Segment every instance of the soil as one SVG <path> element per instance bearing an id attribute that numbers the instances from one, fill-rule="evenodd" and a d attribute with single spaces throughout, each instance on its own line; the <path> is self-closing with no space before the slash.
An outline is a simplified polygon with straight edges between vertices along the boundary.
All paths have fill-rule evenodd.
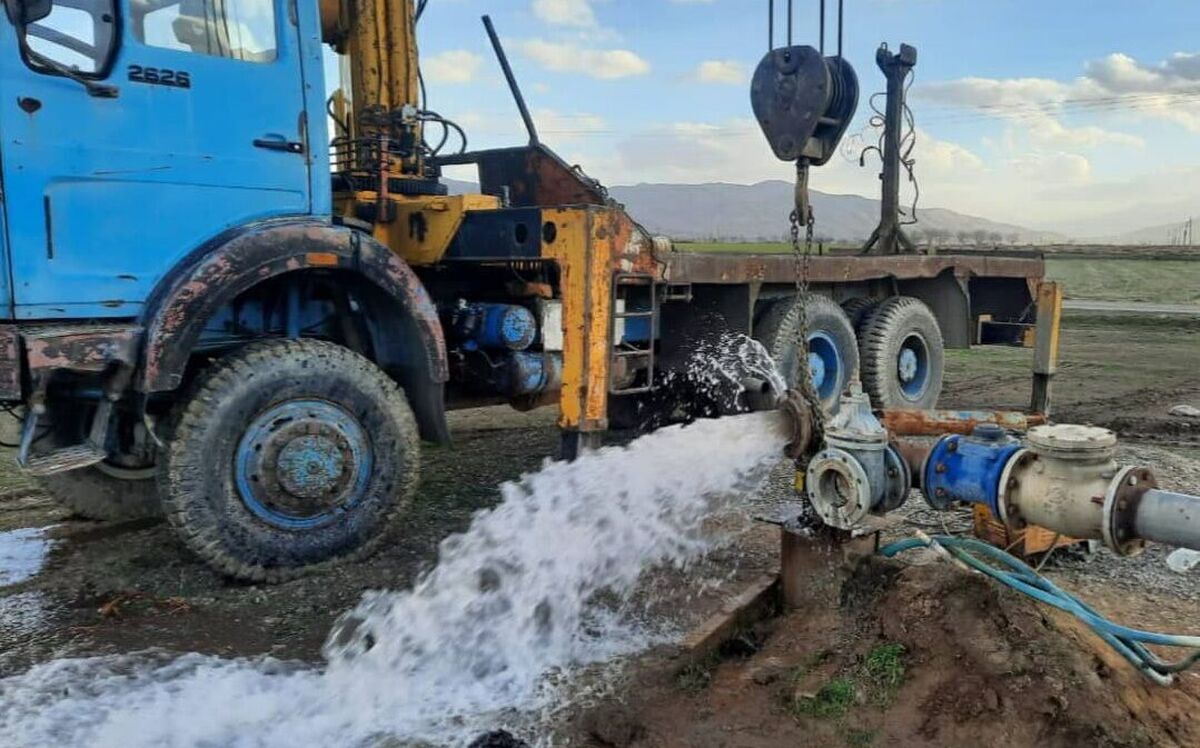
<path id="1" fill-rule="evenodd" d="M 1200 678 L 1188 673 L 1175 688 L 1152 687 L 1069 620 L 940 564 L 919 567 L 873 563 L 855 573 L 848 588 L 834 570 L 814 570 L 814 583 L 824 579 L 829 603 L 774 619 L 698 671 L 677 649 L 656 650 L 630 663 L 603 704 L 565 717 L 561 736 L 576 745 L 792 746 L 797 745 L 963 745 L 979 739 L 1002 745 L 1200 745 L 1200 732 L 1189 716 L 1200 712 Z M 0 588 L 0 678 L 51 658 L 156 649 L 244 656 L 261 654 L 318 663 L 320 646 L 332 622 L 368 589 L 403 588 L 434 561 L 440 540 L 466 526 L 474 512 L 495 503 L 500 483 L 539 467 L 558 447 L 555 412 L 488 409 L 452 414 L 453 448 L 426 448 L 418 503 L 382 550 L 366 561 L 275 586 L 237 585 L 195 560 L 160 522 L 98 523 L 75 519 L 6 466 L 0 468 L 0 532 L 42 526 L 54 541 L 44 567 L 35 576 Z M 1056 420 L 1098 423 L 1122 432 L 1122 459 L 1152 466 L 1166 487 L 1200 494 L 1200 421 L 1168 415 L 1172 405 L 1200 403 L 1200 320 L 1067 316 L 1055 393 Z M 1057 582 L 1084 595 L 1104 613 L 1141 627 L 1188 631 L 1200 597 L 1196 576 L 1171 573 L 1154 550 L 1133 561 L 1075 551 L 1057 553 L 1045 567 Z M 683 627 L 701 621 L 750 580 L 772 570 L 777 561 L 774 527 L 744 531 L 697 568 L 652 577 L 645 593 L 647 608 Z M 949 353 L 944 407 L 1013 408 L 1025 406 L 1029 395 L 1030 350 L 991 348 Z M 883 689 L 864 664 L 881 644 L 902 646 L 902 681 Z M 780 469 L 749 513 L 768 516 L 794 498 L 787 469 Z M 968 524 L 962 515 L 932 515 L 910 501 L 901 535 L 924 523 L 961 529 Z M 830 711 L 829 700 L 846 702 Z"/>
<path id="2" fill-rule="evenodd" d="M 1030 604 L 1024 597 L 946 565 L 914 566 L 867 557 L 840 586 L 840 594 L 809 608 L 774 618 L 742 634 L 743 647 L 726 648 L 710 661 L 680 666 L 680 654 L 665 652 L 646 657 L 607 701 L 572 721 L 570 730 L 577 743 L 602 746 L 696 746 L 729 747 L 913 745 L 1096 746 L 1188 746 L 1200 743 L 1200 725 L 1193 718 L 1200 701 L 1200 679 L 1186 678 L 1174 689 L 1152 686 L 1071 619 Z M 822 576 L 836 571 L 813 569 L 814 587 L 825 587 Z"/>

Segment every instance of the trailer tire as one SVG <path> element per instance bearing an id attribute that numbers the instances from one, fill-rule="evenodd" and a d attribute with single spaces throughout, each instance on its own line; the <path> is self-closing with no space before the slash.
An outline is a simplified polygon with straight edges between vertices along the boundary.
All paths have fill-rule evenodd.
<path id="1" fill-rule="evenodd" d="M 880 301 L 867 297 L 855 297 L 842 302 L 842 308 L 849 318 L 857 336 L 861 337 L 865 322 L 878 305 Z"/>
<path id="2" fill-rule="evenodd" d="M 38 477 L 37 481 L 58 503 L 76 515 L 90 520 L 111 521 L 127 521 L 161 516 L 163 511 L 153 469 L 129 471 L 113 467 L 95 465 L 62 473 Z"/>
<path id="3" fill-rule="evenodd" d="M 810 354 L 810 364 L 814 373 L 814 383 L 826 412 L 833 413 L 837 411 L 842 393 L 859 370 L 859 351 L 854 329 L 848 316 L 836 302 L 822 295 L 813 295 L 808 298 L 807 320 Z M 766 348 L 774 360 L 789 387 L 795 386 L 799 363 L 800 303 L 798 299 L 787 299 L 772 302 L 756 322 L 754 335 Z"/>
<path id="4" fill-rule="evenodd" d="M 863 385 L 876 409 L 930 409 L 935 407 L 942 389 L 944 372 L 944 340 L 935 316 L 925 304 L 916 298 L 897 296 L 881 302 L 864 324 L 863 333 L 860 337 Z"/>
<path id="5" fill-rule="evenodd" d="M 395 517 L 408 508 L 418 479 L 419 439 L 414 417 L 401 389 L 371 361 L 341 346 L 316 340 L 275 340 L 251 344 L 224 357 L 197 379 L 177 418 L 160 476 L 162 500 L 170 523 L 188 548 L 223 574 L 249 581 L 280 582 L 341 561 L 362 558 L 378 545 Z"/>

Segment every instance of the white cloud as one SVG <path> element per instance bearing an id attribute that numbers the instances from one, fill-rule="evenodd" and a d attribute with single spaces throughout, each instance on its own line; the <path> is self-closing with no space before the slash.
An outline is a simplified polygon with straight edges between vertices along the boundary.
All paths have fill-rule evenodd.
<path id="1" fill-rule="evenodd" d="M 1145 145 L 1144 139 L 1138 136 L 1126 133 L 1106 130 L 1097 126 L 1086 126 L 1074 128 L 1067 127 L 1053 117 L 1045 115 L 1028 117 L 1024 120 L 1030 125 L 1028 131 L 1032 141 L 1039 144 L 1067 148 L 1092 148 L 1107 144 L 1139 148 Z"/>
<path id="2" fill-rule="evenodd" d="M 646 74 L 650 69 L 650 64 L 634 52 L 623 49 L 593 49 L 566 42 L 554 42 L 535 38 L 519 43 L 520 51 L 546 69 L 557 72 L 581 73 L 597 79 L 609 80 Z"/>
<path id="3" fill-rule="evenodd" d="M 971 173 L 978 173 L 984 169 L 984 160 L 968 149 L 959 144 L 938 139 L 918 128 L 916 144 L 912 154 L 916 161 L 915 169 L 919 176 L 929 175 L 934 177 L 950 175 L 961 176 Z"/>
<path id="4" fill-rule="evenodd" d="M 572 141 L 582 137 L 606 132 L 606 122 L 601 116 L 589 113 L 577 113 L 563 114 L 551 109 L 537 109 L 532 114 L 539 132 L 545 139 L 555 144 Z"/>
<path id="5" fill-rule="evenodd" d="M 749 118 L 739 118 L 719 124 L 696 122 L 679 122 L 660 125 L 622 138 L 616 145 L 617 161 L 606 170 L 616 176 L 614 182 L 665 182 L 698 183 L 716 181 L 750 183 L 773 178 L 790 179 L 795 167 L 775 159 L 766 143 L 756 122 Z"/>
<path id="6" fill-rule="evenodd" d="M 1049 79 L 1037 78 L 993 79 L 974 77 L 967 77 L 951 81 L 924 83 L 914 88 L 914 96 L 923 100 L 986 110 L 995 110 L 999 116 L 1006 107 L 1023 106 L 1033 103 L 1056 103 L 1070 96 L 1074 89 L 1072 85 Z"/>
<path id="7" fill-rule="evenodd" d="M 718 84 L 743 84 L 747 79 L 745 68 L 741 63 L 731 60 L 708 60 L 700 63 L 692 73 L 691 78 L 701 83 Z"/>
<path id="8" fill-rule="evenodd" d="M 1142 139 L 1126 133 L 1109 132 L 1095 126 L 1069 129 L 1058 120 L 1067 115 L 1095 118 L 1119 116 L 1170 121 L 1200 133 L 1200 53 L 1176 53 L 1158 64 L 1146 64 L 1124 53 L 1115 53 L 1085 63 L 1083 75 L 1070 81 L 1036 78 L 993 79 L 973 77 L 921 85 L 914 89 L 914 95 L 924 101 L 972 109 L 984 115 L 1002 119 L 1028 121 L 1032 127 L 1043 124 L 1048 131 L 1042 136 L 1046 141 L 1068 147 L 1092 147 L 1103 144 L 1141 145 Z"/>
<path id="9" fill-rule="evenodd" d="M 538 19 L 548 24 L 584 28 L 591 28 L 596 26 L 596 17 L 589 0 L 532 0 L 532 11 Z"/>
<path id="10" fill-rule="evenodd" d="M 1092 175 L 1092 168 L 1088 159 L 1082 155 L 1062 152 L 1052 153 L 1031 153 L 1011 159 L 1008 164 L 1020 175 L 1026 179 L 1044 185 L 1077 185 L 1089 182 Z"/>
<path id="11" fill-rule="evenodd" d="M 446 84 L 460 84 L 472 82 L 483 60 L 481 56 L 466 50 L 448 50 L 422 59 L 422 72 L 430 82 Z"/>

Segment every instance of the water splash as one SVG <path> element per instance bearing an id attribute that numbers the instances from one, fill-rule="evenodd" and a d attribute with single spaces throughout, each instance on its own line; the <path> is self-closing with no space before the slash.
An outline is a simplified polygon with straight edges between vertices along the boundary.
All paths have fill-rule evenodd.
<path id="1" fill-rule="evenodd" d="M 23 528 L 0 533 L 0 587 L 18 584 L 38 575 L 54 543 L 46 537 L 46 531 L 52 528 Z"/>
<path id="2" fill-rule="evenodd" d="M 745 411 L 748 405 L 746 398 L 759 397 L 771 400 L 782 398 L 788 386 L 766 348 L 758 341 L 744 334 L 725 334 L 717 337 L 697 342 L 684 365 L 667 372 L 663 379 L 663 390 L 678 400 L 693 417 L 713 417 Z M 760 385 L 762 392 L 750 392 L 746 385 L 752 382 Z"/>
<path id="3" fill-rule="evenodd" d="M 597 604 L 598 597 L 627 601 L 644 572 L 659 564 L 686 565 L 706 552 L 705 517 L 759 483 L 787 440 L 777 413 L 759 413 L 663 429 L 623 447 L 592 451 L 573 463 L 547 463 L 541 471 L 502 487 L 502 503 L 477 515 L 466 532 L 442 542 L 437 566 L 408 592 L 370 594 L 340 621 L 326 644 L 328 667 L 318 670 L 267 659 L 230 661 L 195 654 L 167 660 L 152 656 L 54 661 L 0 683 L 0 733 L 10 745 L 172 746 L 361 746 L 392 738 L 460 745 L 479 732 L 512 721 L 514 715 L 548 709 L 560 692 L 554 686 L 575 668 L 641 649 L 653 638 L 617 606 Z"/>

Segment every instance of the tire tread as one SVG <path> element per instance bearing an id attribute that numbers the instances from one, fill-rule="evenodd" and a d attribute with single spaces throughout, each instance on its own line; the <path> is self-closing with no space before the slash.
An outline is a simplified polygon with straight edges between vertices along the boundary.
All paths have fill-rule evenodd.
<path id="1" fill-rule="evenodd" d="M 222 574 L 249 581 L 277 583 L 370 555 L 386 537 L 387 531 L 378 532 L 353 551 L 326 561 L 298 567 L 266 566 L 244 562 L 228 553 L 212 526 L 196 524 L 189 515 L 186 473 L 204 469 L 188 451 L 194 436 L 214 414 L 215 409 L 228 393 L 285 357 L 301 360 L 311 357 L 331 359 L 339 363 L 342 369 L 357 378 L 371 379 L 384 387 L 387 408 L 401 425 L 404 448 L 414 455 L 420 449 L 415 419 L 401 388 L 370 360 L 341 346 L 321 341 L 301 339 L 264 341 L 250 344 L 216 361 L 195 383 L 175 421 L 172 438 L 165 451 L 165 467 L 160 473 L 160 490 L 167 519 L 187 547 Z M 397 516 L 407 508 L 418 479 L 418 469 L 415 463 L 392 489 L 400 498 L 392 503 L 383 522 L 385 528 L 392 525 Z"/>

